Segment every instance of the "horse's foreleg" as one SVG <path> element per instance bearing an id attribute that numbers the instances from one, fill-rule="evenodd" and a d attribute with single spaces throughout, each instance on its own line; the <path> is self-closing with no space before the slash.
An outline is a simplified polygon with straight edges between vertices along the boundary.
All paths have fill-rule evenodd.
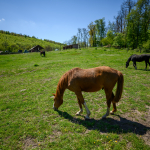
<path id="1" fill-rule="evenodd" d="M 77 112 L 76 115 L 81 115 L 82 111 L 83 113 L 82 105 L 79 98 L 77 97 L 78 102 L 80 109 L 81 110 Z"/>
<path id="2" fill-rule="evenodd" d="M 89 119 L 89 116 L 90 116 L 90 112 L 84 100 L 83 96 L 81 92 L 77 92 L 75 93 L 77 95 L 77 98 L 79 100 L 78 102 L 80 107 L 80 111 L 76 113 L 78 115 L 78 114 L 81 114 L 83 110 L 82 110 L 82 105 L 85 107 L 87 115 L 85 116 L 86 119 Z M 83 104 L 81 105 L 81 104 Z"/>
<path id="3" fill-rule="evenodd" d="M 85 117 L 87 119 L 89 119 L 90 113 L 90 112 L 86 104 L 86 102 L 83 103 L 85 104 L 83 104 L 86 110 L 87 114 Z"/>
<path id="4" fill-rule="evenodd" d="M 102 118 L 103 118 L 103 119 L 107 117 L 108 115 L 109 117 L 110 109 L 108 106 L 107 109 L 105 116 L 104 114 Z"/>
<path id="5" fill-rule="evenodd" d="M 135 68 L 136 69 L 137 69 L 136 62 L 134 60 L 133 65 Z"/>

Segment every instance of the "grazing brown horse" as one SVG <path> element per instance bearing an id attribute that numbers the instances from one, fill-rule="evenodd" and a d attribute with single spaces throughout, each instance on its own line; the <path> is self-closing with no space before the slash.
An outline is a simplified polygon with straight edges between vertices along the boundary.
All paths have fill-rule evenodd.
<path id="1" fill-rule="evenodd" d="M 45 58 L 45 51 L 40 51 L 40 55 L 42 56 L 42 54 Z"/>
<path id="2" fill-rule="evenodd" d="M 54 102 L 53 107 L 56 111 L 63 102 L 63 96 L 65 89 L 68 89 L 76 94 L 78 102 L 80 109 L 81 110 L 77 112 L 76 115 L 80 115 L 83 112 L 82 105 L 85 107 L 86 111 L 87 114 L 85 118 L 89 119 L 90 113 L 90 112 L 84 100 L 82 93 L 82 91 L 89 92 L 95 92 L 101 90 L 99 89 L 104 89 L 106 95 L 107 103 L 107 111 L 105 115 L 102 117 L 105 118 L 109 115 L 110 111 L 110 106 L 112 101 L 113 106 L 113 110 L 111 112 L 112 114 L 117 111 L 116 107 L 116 103 L 121 99 L 121 97 L 123 89 L 123 84 L 124 82 L 123 75 L 121 72 L 106 66 L 103 66 L 94 68 L 88 69 L 86 69 L 74 68 L 65 73 L 60 79 L 57 86 L 56 93 L 57 94 L 53 94 L 54 96 Z M 117 81 L 117 85 L 116 94 L 114 95 L 112 91 L 116 83 Z"/>

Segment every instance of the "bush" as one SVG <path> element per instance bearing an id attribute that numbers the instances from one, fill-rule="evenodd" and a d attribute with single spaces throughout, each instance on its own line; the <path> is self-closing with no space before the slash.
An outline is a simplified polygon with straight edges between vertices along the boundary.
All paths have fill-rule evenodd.
<path id="1" fill-rule="evenodd" d="M 143 44 L 143 48 L 146 50 L 150 50 L 150 40 L 149 40 Z"/>

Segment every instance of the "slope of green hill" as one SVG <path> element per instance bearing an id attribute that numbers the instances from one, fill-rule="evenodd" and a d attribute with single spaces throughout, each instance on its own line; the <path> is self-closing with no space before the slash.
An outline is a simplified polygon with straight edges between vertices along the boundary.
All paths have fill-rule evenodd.
<path id="1" fill-rule="evenodd" d="M 37 45 L 43 46 L 42 47 L 46 50 L 50 50 L 48 51 L 52 50 L 57 49 L 62 49 L 62 48 L 64 44 L 49 40 L 43 39 L 45 40 L 35 38 L 34 36 L 30 37 L 26 35 L 19 34 L 13 33 L 8 32 L 10 31 L 2 31 L 1 29 L 0 34 L 0 51 L 7 51 L 5 50 L 12 52 L 17 52 L 19 50 L 23 50 L 27 49 L 28 50 Z"/>

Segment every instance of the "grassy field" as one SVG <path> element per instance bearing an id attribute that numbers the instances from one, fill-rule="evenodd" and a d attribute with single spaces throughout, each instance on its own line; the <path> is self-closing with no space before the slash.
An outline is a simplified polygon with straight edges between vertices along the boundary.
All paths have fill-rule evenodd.
<path id="1" fill-rule="evenodd" d="M 134 53 L 139 54 L 139 52 L 122 50 L 98 48 L 97 51 L 94 47 L 89 49 L 61 51 L 55 52 L 54 51 L 46 53 L 46 57 L 41 57 L 39 53 L 4 55 L 0 55 L 0 150 L 11 150 L 26 149 L 24 150 L 39 149 L 45 150 L 54 149 L 63 149 L 70 150 L 74 149 L 78 150 L 83 149 L 101 149 L 99 150 L 108 149 L 120 150 L 133 149 L 146 150 L 150 149 L 150 71 L 144 71 L 145 67 L 145 62 L 137 63 L 137 70 L 134 69 L 131 61 L 128 68 L 125 68 L 125 64 L 130 55 Z M 106 120 L 101 117 L 106 113 L 107 105 L 104 90 L 100 90 L 99 92 L 89 93 L 83 92 L 86 103 L 91 113 L 91 120 L 85 120 L 84 116 L 86 113 L 84 108 L 83 115 L 79 116 L 75 115 L 79 108 L 75 94 L 68 90 L 65 91 L 64 96 L 64 103 L 59 109 L 59 111 L 54 111 L 52 107 L 53 103 L 52 93 L 55 93 L 58 81 L 65 72 L 75 67 L 85 68 L 92 68 L 99 66 L 109 66 L 122 72 L 124 76 L 124 88 L 122 98 L 117 105 L 118 110 L 115 115 L 108 116 Z M 115 92 L 116 87 L 114 89 Z"/>

